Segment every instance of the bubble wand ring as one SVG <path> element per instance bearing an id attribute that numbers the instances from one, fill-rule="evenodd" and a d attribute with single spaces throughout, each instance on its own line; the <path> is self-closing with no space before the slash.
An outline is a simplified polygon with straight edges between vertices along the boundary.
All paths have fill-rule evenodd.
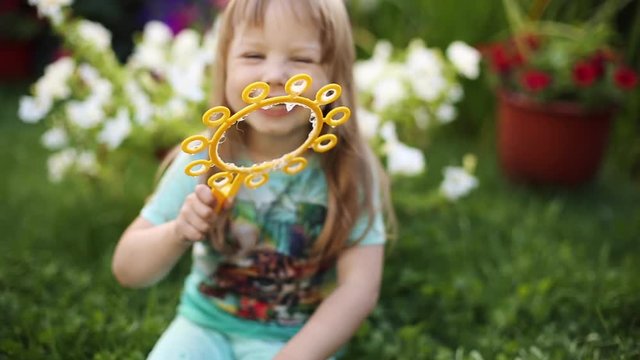
<path id="1" fill-rule="evenodd" d="M 255 189 L 265 184 L 269 178 L 268 172 L 279 169 L 290 175 L 297 174 L 307 166 L 307 160 L 301 155 L 310 148 L 319 154 L 334 148 L 338 140 L 335 134 L 326 134 L 320 135 L 324 124 L 334 127 L 341 125 L 350 118 L 351 113 L 349 108 L 342 106 L 333 109 L 324 117 L 321 106 L 334 102 L 340 97 L 342 89 L 338 84 L 327 84 L 317 91 L 314 101 L 301 95 L 312 85 L 312 78 L 306 74 L 298 74 L 290 78 L 285 85 L 285 95 L 268 98 L 270 87 L 266 82 L 255 82 L 246 86 L 242 93 L 242 100 L 249 105 L 232 115 L 226 106 L 216 106 L 203 113 L 202 120 L 204 125 L 215 130 L 211 138 L 201 135 L 190 136 L 181 143 L 181 150 L 189 154 L 196 154 L 208 147 L 209 159 L 194 160 L 185 167 L 185 174 L 192 176 L 204 175 L 210 167 L 217 166 L 221 171 L 210 176 L 207 182 L 217 202 L 215 211 L 219 212 L 226 199 L 234 197 L 242 184 L 251 189 Z M 312 128 L 306 140 L 297 148 L 279 158 L 245 167 L 226 162 L 220 158 L 218 151 L 219 145 L 226 131 L 239 121 L 243 121 L 249 113 L 283 103 L 287 106 L 298 105 L 311 110 L 310 120 L 312 124 Z"/>

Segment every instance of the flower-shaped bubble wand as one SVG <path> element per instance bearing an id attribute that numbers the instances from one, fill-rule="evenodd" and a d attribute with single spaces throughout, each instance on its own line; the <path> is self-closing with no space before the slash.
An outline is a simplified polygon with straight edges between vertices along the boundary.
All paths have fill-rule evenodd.
<path id="1" fill-rule="evenodd" d="M 208 147 L 209 159 L 194 160 L 185 167 L 185 174 L 192 176 L 204 175 L 210 168 L 215 166 L 220 170 L 208 178 L 207 182 L 217 202 L 215 211 L 219 212 L 226 199 L 233 197 L 243 184 L 250 189 L 255 189 L 265 184 L 269 178 L 269 171 L 280 170 L 290 175 L 297 174 L 307 166 L 307 160 L 302 156 L 309 148 L 320 154 L 331 149 L 339 142 L 335 134 L 321 134 L 324 124 L 334 127 L 341 125 L 349 119 L 351 112 L 348 107 L 340 106 L 333 109 L 325 116 L 321 107 L 335 101 L 340 97 L 342 89 L 338 84 L 327 84 L 317 91 L 315 101 L 301 95 L 312 85 L 312 78 L 306 74 L 299 74 L 291 77 L 285 84 L 285 91 L 287 95 L 268 97 L 270 88 L 266 82 L 255 82 L 248 85 L 242 92 L 242 100 L 249 105 L 232 115 L 226 106 L 216 106 L 206 111 L 202 117 L 202 122 L 206 126 L 215 130 L 211 138 L 202 135 L 190 136 L 181 143 L 181 150 L 189 154 L 196 154 Z M 250 112 L 284 103 L 287 107 L 297 105 L 309 109 L 312 128 L 304 142 L 297 148 L 275 159 L 247 166 L 241 166 L 226 162 L 219 156 L 218 149 L 226 131 L 239 121 L 243 121 Z"/>

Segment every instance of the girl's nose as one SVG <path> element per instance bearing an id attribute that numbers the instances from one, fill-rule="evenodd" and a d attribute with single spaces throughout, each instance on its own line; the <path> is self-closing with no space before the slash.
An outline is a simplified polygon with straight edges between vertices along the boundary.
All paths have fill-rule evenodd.
<path id="1" fill-rule="evenodd" d="M 261 80 L 272 86 L 284 86 L 289 77 L 289 76 L 286 64 L 284 61 L 272 60 L 265 63 L 265 67 L 263 73 L 263 79 Z"/>

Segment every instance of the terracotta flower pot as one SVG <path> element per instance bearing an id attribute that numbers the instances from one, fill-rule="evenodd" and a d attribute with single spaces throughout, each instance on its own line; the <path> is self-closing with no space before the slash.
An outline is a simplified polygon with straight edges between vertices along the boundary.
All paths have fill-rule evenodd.
<path id="1" fill-rule="evenodd" d="M 607 145 L 614 111 L 612 110 L 589 111 L 577 104 L 568 102 L 559 102 L 546 104 L 538 103 L 523 95 L 501 92 L 498 96 L 498 151 L 500 163 L 504 173 L 513 181 L 555 185 L 577 185 L 590 180 L 597 174 Z"/>

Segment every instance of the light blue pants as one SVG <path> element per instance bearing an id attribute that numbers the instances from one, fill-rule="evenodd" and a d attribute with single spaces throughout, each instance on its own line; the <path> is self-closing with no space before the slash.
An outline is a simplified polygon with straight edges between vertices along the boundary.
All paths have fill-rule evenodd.
<path id="1" fill-rule="evenodd" d="M 176 359 L 193 360 L 271 360 L 285 344 L 284 342 L 268 341 L 224 335 L 214 330 L 202 327 L 178 315 L 162 335 L 148 356 L 149 360 L 172 360 Z"/>

